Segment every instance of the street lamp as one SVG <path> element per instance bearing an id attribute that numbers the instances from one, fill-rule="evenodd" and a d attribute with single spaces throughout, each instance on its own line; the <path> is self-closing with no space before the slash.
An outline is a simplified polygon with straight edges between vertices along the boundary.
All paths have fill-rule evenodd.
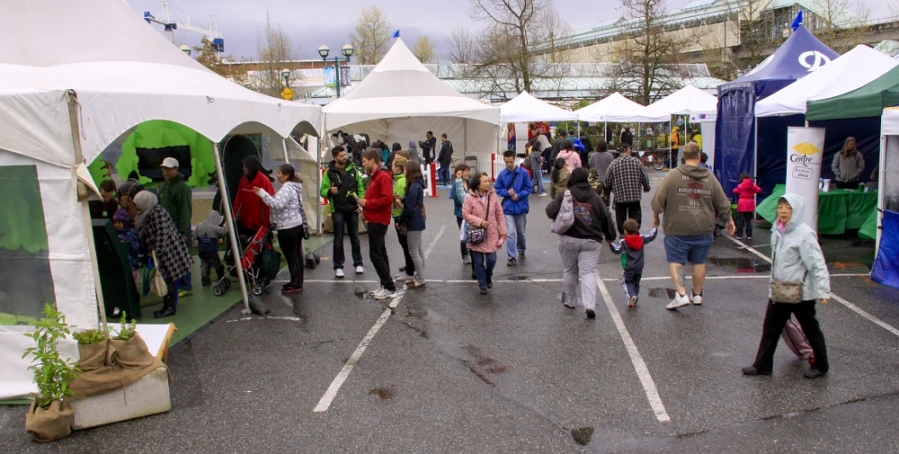
<path id="1" fill-rule="evenodd" d="M 291 73 L 290 69 L 285 68 L 280 71 L 281 76 L 284 80 L 284 84 L 285 88 L 289 88 L 289 80 Z"/>
<path id="2" fill-rule="evenodd" d="M 191 54 L 191 49 L 189 46 L 185 45 L 182 45 L 178 48 L 187 55 L 190 56 Z"/>
<path id="3" fill-rule="evenodd" d="M 334 67 L 336 74 L 336 92 L 338 99 L 340 96 L 340 89 L 341 85 L 340 80 L 340 63 L 343 59 L 339 56 L 334 56 Z M 354 49 L 350 44 L 346 44 L 341 48 L 341 52 L 347 63 L 349 63 L 351 58 L 354 53 Z M 326 45 L 319 46 L 318 53 L 326 64 L 331 49 Z"/>

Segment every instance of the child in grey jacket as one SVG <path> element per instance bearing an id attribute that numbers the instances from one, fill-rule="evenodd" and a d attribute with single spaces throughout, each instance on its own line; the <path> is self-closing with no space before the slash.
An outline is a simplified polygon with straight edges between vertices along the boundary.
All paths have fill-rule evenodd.
<path id="1" fill-rule="evenodd" d="M 639 234 L 639 223 L 633 219 L 627 219 L 623 225 L 625 233 L 623 239 L 616 243 L 610 243 L 609 246 L 612 252 L 621 256 L 621 263 L 624 270 L 621 280 L 621 284 L 628 299 L 627 309 L 633 308 L 638 300 L 640 284 L 645 261 L 644 256 L 645 244 L 653 241 L 657 235 L 657 228 L 652 228 L 648 234 L 643 235 Z"/>
<path id="2" fill-rule="evenodd" d="M 225 271 L 219 255 L 219 240 L 227 235 L 227 229 L 222 226 L 224 218 L 217 210 L 211 210 L 208 216 L 207 220 L 198 225 L 195 230 L 197 239 L 198 249 L 198 253 L 201 263 L 201 277 L 203 286 L 207 286 L 211 284 L 211 268 L 215 269 L 218 280 L 221 280 L 225 275 Z"/>

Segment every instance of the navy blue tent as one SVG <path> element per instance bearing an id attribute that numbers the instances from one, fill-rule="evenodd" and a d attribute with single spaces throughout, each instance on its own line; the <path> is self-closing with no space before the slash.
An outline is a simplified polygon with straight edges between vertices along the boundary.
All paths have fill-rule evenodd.
<path id="1" fill-rule="evenodd" d="M 739 175 L 744 172 L 754 176 L 756 151 L 756 132 L 755 103 L 835 59 L 839 55 L 819 41 L 805 27 L 800 26 L 782 46 L 750 72 L 731 82 L 718 87 L 718 112 L 716 124 L 715 173 L 729 195 L 738 183 Z M 765 140 L 766 130 L 775 134 L 789 124 L 758 128 L 759 144 L 775 147 L 778 142 L 785 144 L 785 138 L 780 140 L 776 137 Z M 769 193 L 774 184 L 764 180 L 778 177 L 771 170 L 759 168 L 758 177 L 765 193 Z M 774 122 L 791 121 L 773 118 Z"/>

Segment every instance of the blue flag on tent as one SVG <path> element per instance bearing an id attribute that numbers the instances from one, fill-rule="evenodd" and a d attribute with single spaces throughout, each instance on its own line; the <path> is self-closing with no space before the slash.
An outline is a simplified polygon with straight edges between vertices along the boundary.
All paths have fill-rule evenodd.
<path id="1" fill-rule="evenodd" d="M 791 26 L 793 31 L 796 31 L 798 28 L 803 22 L 803 15 L 802 10 L 799 10 L 799 11 L 793 22 Z"/>
<path id="2" fill-rule="evenodd" d="M 393 35 L 392 38 L 400 38 L 400 30 L 396 30 Z"/>

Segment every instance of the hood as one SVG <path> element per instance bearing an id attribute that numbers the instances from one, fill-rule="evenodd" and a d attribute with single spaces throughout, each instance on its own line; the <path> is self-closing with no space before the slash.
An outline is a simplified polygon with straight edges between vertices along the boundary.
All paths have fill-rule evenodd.
<path id="1" fill-rule="evenodd" d="M 677 167 L 677 170 L 681 172 L 684 175 L 692 179 L 696 180 L 700 180 L 706 178 L 710 175 L 709 169 L 700 166 L 696 166 L 684 164 Z"/>
<path id="2" fill-rule="evenodd" d="M 211 210 L 206 220 L 209 223 L 213 225 L 218 226 L 222 225 L 224 218 L 222 214 L 215 210 Z"/>
<path id="3" fill-rule="evenodd" d="M 737 186 L 743 189 L 751 189 L 754 185 L 753 181 L 750 179 L 745 179 Z"/>
<path id="4" fill-rule="evenodd" d="M 587 202 L 591 200 L 596 194 L 592 187 L 590 186 L 588 182 L 582 182 L 575 184 L 568 188 L 571 192 L 573 199 L 582 202 Z"/>
<path id="5" fill-rule="evenodd" d="M 409 141 L 408 149 L 411 153 L 412 150 L 416 150 L 417 152 L 417 145 L 415 141 Z"/>
<path id="6" fill-rule="evenodd" d="M 569 156 L 576 153 L 574 150 L 561 150 L 559 153 L 558 157 L 562 157 L 564 159 Z"/>
<path id="7" fill-rule="evenodd" d="M 791 231 L 800 225 L 804 223 L 803 219 L 804 219 L 803 213 L 804 207 L 804 199 L 800 195 L 792 193 L 787 193 L 782 196 L 780 200 L 784 200 L 789 203 L 793 210 L 792 218 L 787 224 L 786 230 L 787 232 Z M 774 228 L 776 231 L 776 221 Z"/>
<path id="8" fill-rule="evenodd" d="M 642 250 L 643 246 L 643 237 L 637 233 L 632 235 L 625 235 L 624 240 L 629 249 L 636 251 Z"/>

